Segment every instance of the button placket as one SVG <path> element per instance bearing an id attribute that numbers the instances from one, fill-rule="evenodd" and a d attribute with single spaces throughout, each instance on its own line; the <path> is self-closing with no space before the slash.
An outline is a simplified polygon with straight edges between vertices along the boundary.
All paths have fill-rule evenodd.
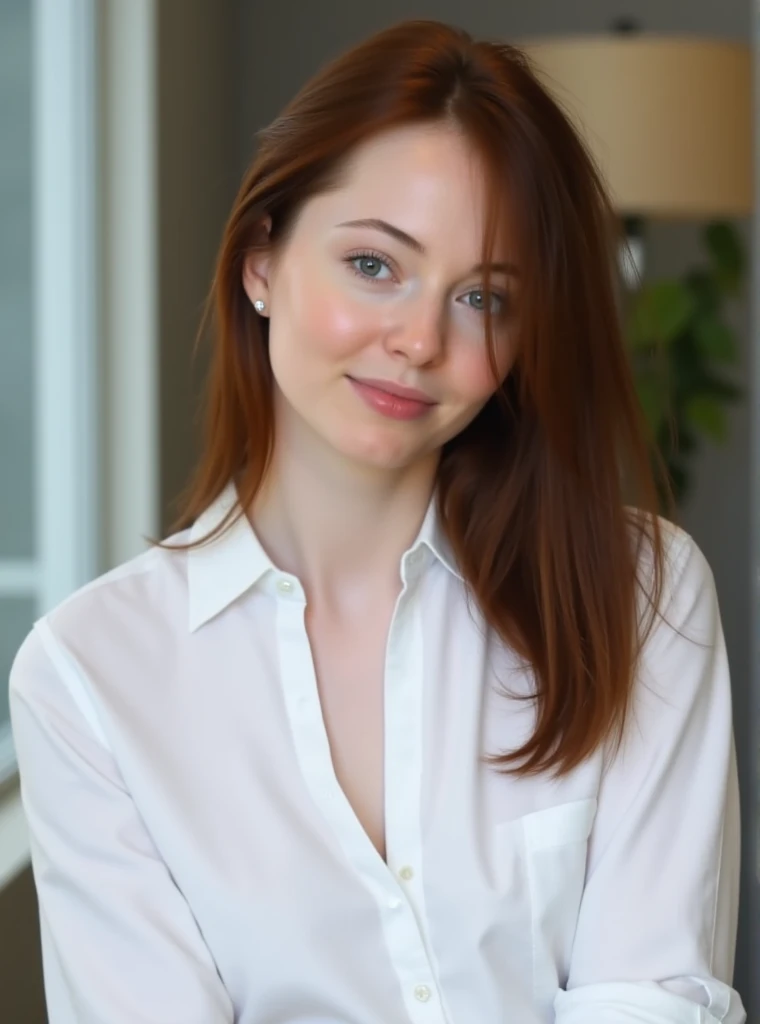
<path id="1" fill-rule="evenodd" d="M 405 765 L 404 772 L 393 768 L 388 772 L 386 792 L 386 826 L 390 873 L 386 882 L 392 898 L 394 887 L 404 909 L 391 912 L 386 897 L 384 919 L 388 950 L 404 992 L 407 1011 L 415 1024 L 444 1024 L 445 1017 L 436 979 L 436 970 L 426 932 L 420 816 L 422 765 L 424 656 L 420 594 L 416 585 L 425 562 L 425 549 L 421 546 L 406 555 L 404 569 L 405 592 L 399 602 L 390 637 L 386 661 L 386 754 L 391 766 Z"/>

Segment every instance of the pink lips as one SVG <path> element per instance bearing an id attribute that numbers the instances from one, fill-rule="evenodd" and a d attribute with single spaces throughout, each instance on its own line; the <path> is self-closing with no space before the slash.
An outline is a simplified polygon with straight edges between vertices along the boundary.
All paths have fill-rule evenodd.
<path id="1" fill-rule="evenodd" d="M 426 394 L 416 389 L 412 389 L 390 381 L 374 379 L 360 379 L 348 377 L 349 382 L 361 398 L 374 410 L 387 417 L 400 420 L 410 420 L 418 418 L 429 412 L 436 403 Z"/>

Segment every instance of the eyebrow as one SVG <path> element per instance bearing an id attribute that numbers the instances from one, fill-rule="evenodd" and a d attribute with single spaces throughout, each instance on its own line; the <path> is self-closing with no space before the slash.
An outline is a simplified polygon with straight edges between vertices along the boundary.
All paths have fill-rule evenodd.
<path id="1" fill-rule="evenodd" d="M 426 249 L 422 243 L 401 229 L 379 218 L 369 218 L 343 222 L 337 227 L 362 228 L 380 231 L 388 235 L 421 255 L 425 255 Z M 490 270 L 503 273 L 517 277 L 520 273 L 515 265 L 509 262 L 490 264 Z M 473 268 L 473 272 L 479 273 L 485 270 L 484 264 L 479 264 Z"/>

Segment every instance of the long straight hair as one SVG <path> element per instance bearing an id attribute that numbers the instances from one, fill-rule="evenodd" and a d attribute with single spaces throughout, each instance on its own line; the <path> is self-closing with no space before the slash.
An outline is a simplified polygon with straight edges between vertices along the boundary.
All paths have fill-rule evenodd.
<path id="1" fill-rule="evenodd" d="M 261 221 L 271 217 L 270 251 L 285 240 L 305 202 L 339 183 L 348 155 L 375 135 L 413 124 L 449 123 L 465 135 L 485 168 L 488 204 L 482 263 L 488 268 L 501 227 L 507 223 L 517 241 L 521 275 L 515 361 L 506 381 L 467 428 L 443 447 L 437 479 L 438 512 L 470 591 L 488 626 L 528 664 L 534 677 L 535 729 L 522 748 L 490 757 L 502 771 L 564 775 L 604 743 L 621 740 L 640 651 L 661 598 L 663 557 L 657 487 L 621 328 L 617 270 L 618 226 L 600 175 L 567 118 L 539 83 L 522 51 L 501 43 L 475 41 L 462 30 L 432 21 L 408 21 L 376 35 L 323 68 L 260 136 L 257 154 L 243 181 L 224 232 L 209 303 L 214 326 L 212 359 L 208 383 L 204 448 L 176 527 L 187 527 L 234 479 L 240 502 L 211 537 L 251 506 L 270 465 L 274 441 L 273 378 L 268 353 L 268 321 L 254 313 L 242 285 L 244 259 L 261 244 Z M 485 324 L 494 369 L 493 323 Z"/>

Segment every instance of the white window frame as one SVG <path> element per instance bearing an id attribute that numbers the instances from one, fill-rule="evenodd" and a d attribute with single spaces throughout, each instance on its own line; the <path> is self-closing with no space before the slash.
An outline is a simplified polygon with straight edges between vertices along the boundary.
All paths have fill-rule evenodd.
<path id="1" fill-rule="evenodd" d="M 156 161 L 156 0 L 33 0 L 33 132 L 35 423 L 35 560 L 0 561 L 0 596 L 33 596 L 40 616 L 100 572 L 137 554 L 144 546 L 142 538 L 158 533 L 159 501 Z M 29 837 L 21 802 L 10 730 L 0 730 L 0 891 L 29 862 Z"/>
<path id="2" fill-rule="evenodd" d="M 0 597 L 34 597 L 36 614 L 40 616 L 97 573 L 99 558 L 100 509 L 97 470 L 99 460 L 97 308 L 96 233 L 98 203 L 96 145 L 96 0 L 32 0 L 32 132 L 34 424 L 34 474 L 35 558 L 0 561 Z M 0 786 L 16 772 L 16 762 L 10 727 L 0 727 Z"/>

